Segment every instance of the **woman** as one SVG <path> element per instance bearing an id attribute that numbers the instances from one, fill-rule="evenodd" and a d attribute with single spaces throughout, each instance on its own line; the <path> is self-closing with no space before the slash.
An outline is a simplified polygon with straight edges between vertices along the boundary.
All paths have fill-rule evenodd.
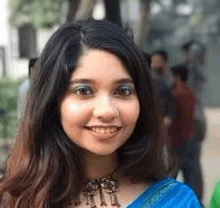
<path id="1" fill-rule="evenodd" d="M 51 37 L 38 61 L 35 66 L 36 73 L 30 91 L 25 113 L 21 119 L 17 134 L 7 162 L 7 169 L 0 186 L 3 207 L 24 208 L 58 208 L 115 206 L 120 207 L 158 207 L 165 203 L 171 208 L 182 201 L 180 207 L 200 207 L 196 197 L 190 188 L 185 185 L 167 177 L 172 170 L 172 165 L 168 155 L 164 155 L 164 141 L 160 134 L 160 126 L 155 108 L 154 99 L 149 77 L 145 70 L 145 61 L 143 56 L 131 39 L 122 29 L 113 24 L 106 21 L 86 20 L 63 26 Z"/>

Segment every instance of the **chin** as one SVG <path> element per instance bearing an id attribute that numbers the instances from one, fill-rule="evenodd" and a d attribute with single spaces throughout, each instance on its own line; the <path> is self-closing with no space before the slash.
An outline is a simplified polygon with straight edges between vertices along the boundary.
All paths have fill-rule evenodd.
<path id="1" fill-rule="evenodd" d="M 90 150 L 92 149 L 88 150 L 86 150 L 95 155 L 104 156 L 112 155 L 112 154 L 116 153 L 117 149 L 111 149 L 101 148 L 103 149 Z"/>

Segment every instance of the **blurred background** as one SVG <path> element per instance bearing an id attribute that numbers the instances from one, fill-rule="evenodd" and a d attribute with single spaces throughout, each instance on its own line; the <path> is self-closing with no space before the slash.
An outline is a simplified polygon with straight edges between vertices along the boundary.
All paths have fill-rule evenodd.
<path id="1" fill-rule="evenodd" d="M 220 160 L 220 98 L 219 93 L 220 85 L 219 78 L 220 72 L 219 68 L 220 64 L 220 0 L 112 0 L 1 0 L 0 5 L 0 96 L 0 170 L 3 169 L 8 153 L 9 146 L 11 143 L 18 123 L 17 108 L 17 90 L 20 83 L 28 77 L 28 69 L 29 59 L 34 58 L 39 56 L 48 40 L 53 33 L 61 24 L 91 17 L 97 19 L 101 19 L 105 18 L 125 28 L 129 34 L 133 36 L 136 43 L 140 48 L 146 52 L 150 52 L 157 49 L 164 49 L 168 51 L 169 55 L 169 65 L 171 66 L 181 62 L 181 53 L 180 48 L 183 44 L 192 40 L 197 40 L 204 44 L 206 48 L 206 68 L 205 72 L 208 78 L 205 88 L 204 101 L 208 123 L 208 131 L 207 136 L 203 150 L 203 168 L 205 172 L 205 202 L 207 202 L 216 179 L 220 172 L 216 165 Z M 181 181 L 181 175 L 177 178 Z"/>

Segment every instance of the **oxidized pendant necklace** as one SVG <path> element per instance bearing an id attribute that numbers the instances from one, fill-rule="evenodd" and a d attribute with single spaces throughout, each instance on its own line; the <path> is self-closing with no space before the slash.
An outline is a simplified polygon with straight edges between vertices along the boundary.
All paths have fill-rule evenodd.
<path id="1" fill-rule="evenodd" d="M 98 195 L 97 194 L 99 191 L 101 206 L 107 206 L 107 204 L 106 204 L 103 192 L 103 189 L 109 194 L 112 207 L 113 206 L 120 207 L 120 205 L 117 198 L 116 193 L 118 190 L 118 186 L 117 173 L 115 170 L 113 173 L 103 178 L 99 179 L 91 179 L 85 180 L 85 184 L 84 186 L 83 193 L 87 200 L 86 205 L 89 205 L 90 207 L 91 208 L 95 208 L 97 207 L 95 201 L 94 196 Z M 81 202 L 79 198 L 75 201 L 75 206 L 77 206 L 81 204 Z"/>

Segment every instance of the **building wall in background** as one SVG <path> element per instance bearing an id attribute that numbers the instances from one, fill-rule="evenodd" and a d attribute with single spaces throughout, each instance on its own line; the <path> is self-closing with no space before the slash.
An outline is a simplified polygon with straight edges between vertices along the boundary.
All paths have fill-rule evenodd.
<path id="1" fill-rule="evenodd" d="M 10 13 L 9 5 L 9 1 L 7 0 L 1 0 L 0 3 L 0 26 L 1 30 L 0 37 L 0 49 L 2 46 L 5 50 L 5 65 L 6 75 L 15 80 L 20 78 L 23 77 L 28 76 L 28 70 L 29 58 L 21 58 L 20 56 L 21 54 L 19 50 L 20 50 L 19 43 L 19 32 L 18 28 L 17 28 L 10 26 L 9 21 L 9 11 Z M 31 58 L 35 58 L 31 56 L 39 56 L 44 46 L 52 34 L 57 28 L 58 27 L 55 27 L 51 29 L 45 29 L 37 30 L 36 35 L 36 49 L 37 49 L 36 53 L 32 53 L 30 50 Z M 4 76 L 3 75 L 3 65 L 4 65 L 1 60 L 1 53 L 0 55 L 0 77 Z"/>
<path id="2" fill-rule="evenodd" d="M 8 21 L 9 13 L 8 4 L 8 0 L 1 0 L 0 5 L 0 40 L 0 47 L 4 48 L 5 54 L 5 60 L 0 59 L 0 75 L 1 77 L 4 73 L 3 70 L 6 70 L 9 65 L 10 65 L 9 60 L 8 58 L 10 54 L 9 45 L 10 45 L 9 38 L 9 28 Z M 5 69 L 3 68 L 4 66 L 3 62 L 5 62 Z"/>

